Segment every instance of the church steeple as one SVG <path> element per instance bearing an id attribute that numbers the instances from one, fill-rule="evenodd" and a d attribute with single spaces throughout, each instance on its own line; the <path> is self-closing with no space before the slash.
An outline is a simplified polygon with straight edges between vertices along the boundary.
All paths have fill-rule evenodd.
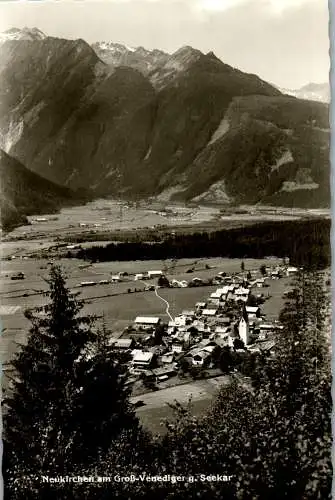
<path id="1" fill-rule="evenodd" d="M 242 318 L 246 321 L 247 325 L 249 322 L 248 313 L 247 313 L 245 304 L 244 304 L 242 312 Z"/>
<path id="2" fill-rule="evenodd" d="M 245 346 L 249 344 L 250 339 L 249 332 L 249 321 L 248 316 L 245 305 L 243 308 L 242 315 L 240 319 L 238 327 L 239 335 Z"/>

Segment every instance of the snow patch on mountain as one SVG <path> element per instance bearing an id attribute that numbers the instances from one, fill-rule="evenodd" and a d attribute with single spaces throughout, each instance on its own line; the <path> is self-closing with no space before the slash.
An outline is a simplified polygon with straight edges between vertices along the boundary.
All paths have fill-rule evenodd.
<path id="1" fill-rule="evenodd" d="M 208 144 L 209 145 L 213 144 L 215 142 L 220 139 L 229 131 L 230 125 L 229 121 L 225 116 L 221 121 L 218 127 L 214 133 L 213 134 L 211 139 Z"/>
<path id="2" fill-rule="evenodd" d="M 19 141 L 23 133 L 24 127 L 24 123 L 23 119 L 18 122 L 11 120 L 7 130 L 0 130 L 0 148 L 8 154 L 13 146 Z"/>
<path id="3" fill-rule="evenodd" d="M 280 91 L 285 94 L 290 95 L 297 98 L 305 100 L 311 100 L 319 102 L 330 103 L 330 87 L 329 83 L 319 84 L 315 84 L 311 83 L 306 85 L 299 89 L 294 90 L 290 89 L 279 88 Z"/>
<path id="4" fill-rule="evenodd" d="M 0 42 L 24 40 L 29 41 L 43 40 L 47 37 L 42 31 L 37 28 L 29 28 L 25 27 L 21 29 L 16 28 L 12 28 L 0 34 Z"/>

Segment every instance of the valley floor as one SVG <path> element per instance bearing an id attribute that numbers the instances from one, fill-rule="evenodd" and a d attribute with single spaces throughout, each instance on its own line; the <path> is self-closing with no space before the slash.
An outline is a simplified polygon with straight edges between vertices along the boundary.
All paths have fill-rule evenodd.
<path id="1" fill-rule="evenodd" d="M 70 241 L 80 237 L 81 242 L 107 240 L 111 233 L 114 239 L 123 236 L 131 231 L 155 231 L 174 230 L 178 232 L 188 232 L 194 230 L 224 229 L 268 221 L 299 220 L 303 218 L 322 217 L 330 217 L 330 209 L 319 209 L 311 210 L 264 206 L 244 206 L 238 207 L 198 205 L 192 206 L 165 204 L 155 202 L 149 203 L 142 202 L 135 204 L 115 200 L 101 199 L 81 206 L 62 209 L 59 214 L 32 216 L 28 217 L 29 224 L 18 227 L 2 238 L 2 242 L 23 241 L 31 246 L 35 240 L 40 244 L 47 245 L 47 240 L 58 240 Z"/>
<path id="2" fill-rule="evenodd" d="M 241 259 L 209 258 L 153 261 L 109 262 L 91 264 L 74 258 L 48 259 L 48 249 L 60 244 L 68 247 L 71 236 L 80 235 L 82 239 L 81 246 L 91 246 L 94 239 L 107 238 L 110 231 L 129 231 L 162 228 L 163 223 L 170 228 L 183 230 L 187 226 L 190 231 L 203 227 L 207 229 L 212 225 L 216 229 L 222 225 L 237 224 L 241 226 L 263 220 L 298 220 L 307 216 L 321 215 L 321 212 L 284 210 L 262 207 L 253 209 L 244 207 L 245 213 L 229 213 L 216 207 L 182 207 L 134 206 L 106 200 L 101 200 L 85 206 L 63 210 L 58 216 L 30 217 L 31 225 L 17 228 L 3 238 L 1 249 L 0 310 L 2 333 L 0 340 L 0 356 L 5 375 L 13 356 L 17 352 L 19 344 L 25 343 L 30 325 L 24 314 L 25 309 L 41 307 L 47 301 L 43 294 L 47 289 L 46 280 L 51 259 L 61 266 L 67 276 L 67 284 L 71 291 L 78 292 L 85 303 L 84 313 L 97 315 L 97 328 L 104 322 L 115 337 L 124 336 L 123 330 L 132 323 L 137 315 L 158 316 L 167 322 L 166 306 L 156 295 L 154 291 L 144 289 L 157 281 L 134 281 L 135 274 L 155 270 L 163 270 L 168 279 L 189 280 L 195 277 L 205 280 L 212 278 L 221 271 L 231 274 L 241 272 Z M 195 413 L 199 414 L 207 408 L 220 382 L 228 383 L 229 377 L 221 376 L 211 379 L 193 381 L 133 398 L 145 401 L 145 406 L 138 408 L 137 412 L 143 423 L 156 432 L 161 432 L 160 420 L 172 414 L 167 404 L 177 399 L 185 403 L 192 396 Z M 178 288 L 160 289 L 159 295 L 169 303 L 171 316 L 175 316 L 186 309 L 192 309 L 196 302 L 204 301 L 216 289 L 217 285 L 192 288 Z M 270 280 L 270 286 L 263 291 L 267 297 L 262 309 L 266 317 L 276 319 L 284 303 L 283 294 L 290 282 L 289 277 L 278 280 Z M 245 271 L 258 271 L 261 265 L 277 266 L 283 259 L 244 259 Z M 111 277 L 121 271 L 128 274 L 118 283 L 111 283 Z M 19 272 L 24 273 L 24 280 L 10 279 Z M 92 286 L 82 287 L 82 282 L 92 281 Z M 5 376 L 3 380 L 4 392 L 8 381 Z"/>

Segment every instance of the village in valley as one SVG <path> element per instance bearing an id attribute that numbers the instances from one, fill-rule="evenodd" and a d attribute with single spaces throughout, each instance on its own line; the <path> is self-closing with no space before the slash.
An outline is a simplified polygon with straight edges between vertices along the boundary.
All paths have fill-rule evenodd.
<path id="1" fill-rule="evenodd" d="M 260 353 L 271 356 L 279 334 L 283 328 L 278 319 L 268 319 L 262 310 L 262 306 L 269 297 L 269 289 L 272 281 L 295 276 L 299 269 L 289 265 L 289 259 L 284 259 L 284 264 L 268 267 L 263 265 L 257 270 L 246 270 L 243 260 L 241 264 L 241 272 L 232 274 L 219 271 L 212 282 L 219 287 L 208 296 L 207 300 L 195 303 L 192 309 L 183 311 L 174 317 L 169 314 L 169 303 L 159 295 L 160 289 L 170 287 L 201 286 L 201 278 L 194 278 L 188 282 L 169 281 L 162 271 L 151 271 L 135 275 L 135 280 L 157 279 L 157 285 L 150 285 L 146 289 L 154 289 L 157 296 L 165 302 L 170 320 L 166 323 L 160 316 L 147 316 L 144 310 L 117 338 L 111 333 L 107 341 L 112 349 L 129 353 L 129 383 L 135 396 L 186 383 L 191 380 L 211 378 L 241 370 L 245 376 L 248 372 L 248 366 L 255 355 Z M 144 405 L 143 401 L 137 398 L 135 402 L 138 406 Z"/>
<path id="2" fill-rule="evenodd" d="M 299 270 L 288 258 L 268 257 L 261 259 L 214 258 L 117 261 L 88 261 L 77 256 L 88 244 L 68 241 L 51 241 L 47 238 L 29 242 L 7 241 L 3 249 L 1 278 L 3 286 L 1 311 L 3 327 L 1 348 L 5 378 L 3 389 L 6 393 L 9 387 L 7 381 L 12 375 L 11 361 L 20 344 L 25 344 L 30 325 L 25 312 L 43 316 L 48 300 L 45 295 L 50 266 L 56 261 L 64 272 L 70 294 L 78 295 L 84 304 L 83 314 L 95 317 L 95 331 L 104 333 L 108 347 L 128 365 L 128 386 L 131 392 L 131 400 L 142 423 L 155 432 L 160 432 L 162 419 L 169 415 L 168 405 L 177 400 L 184 404 L 192 396 L 195 415 L 205 411 L 221 384 L 230 383 L 232 376 L 238 377 L 241 383 L 248 384 L 248 377 L 252 376 L 258 356 L 274 356 L 275 347 L 283 328 L 278 318 L 290 293 L 294 279 Z"/>

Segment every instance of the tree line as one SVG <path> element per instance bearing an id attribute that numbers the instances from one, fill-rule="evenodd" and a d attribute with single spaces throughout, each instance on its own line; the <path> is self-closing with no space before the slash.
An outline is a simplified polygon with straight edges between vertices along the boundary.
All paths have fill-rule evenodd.
<path id="1" fill-rule="evenodd" d="M 285 329 L 280 335 L 274 356 L 259 356 L 250 373 L 250 383 L 242 383 L 233 375 L 230 384 L 222 387 L 205 414 L 198 417 L 193 416 L 191 400 L 187 405 L 173 404 L 174 417 L 165 423 L 167 431 L 163 437 L 154 436 L 142 427 L 129 400 L 127 354 L 119 355 L 108 346 L 108 334 L 104 328 L 98 333 L 92 332 L 93 318 L 84 316 L 79 298 L 69 294 L 61 270 L 52 267 L 50 277 L 49 305 L 45 317 L 29 316 L 32 324 L 27 344 L 23 346 L 13 362 L 16 371 L 10 391 L 5 398 L 3 411 L 4 433 L 3 472 L 6 498 L 13 500 L 29 499 L 99 500 L 119 498 L 210 499 L 324 499 L 331 498 L 332 465 L 331 460 L 331 380 L 330 355 L 324 330 L 328 304 L 324 292 L 322 274 L 314 272 L 300 275 L 280 317 Z M 131 475 L 201 477 L 223 475 L 229 477 L 229 481 L 149 481 L 121 482 L 116 479 Z M 50 483 L 42 477 L 107 476 L 115 479 L 107 483 Z"/>
<path id="2" fill-rule="evenodd" d="M 330 265 L 330 221 L 325 219 L 314 219 L 299 221 L 283 221 L 257 224 L 252 226 L 209 232 L 170 235 L 159 241 L 138 242 L 134 241 L 127 241 L 81 249 L 75 252 L 69 252 L 67 256 L 88 260 L 92 262 L 103 261 L 154 260 L 211 257 L 246 258 L 263 258 L 267 256 L 290 257 L 292 264 L 312 268 L 324 268 Z"/>

